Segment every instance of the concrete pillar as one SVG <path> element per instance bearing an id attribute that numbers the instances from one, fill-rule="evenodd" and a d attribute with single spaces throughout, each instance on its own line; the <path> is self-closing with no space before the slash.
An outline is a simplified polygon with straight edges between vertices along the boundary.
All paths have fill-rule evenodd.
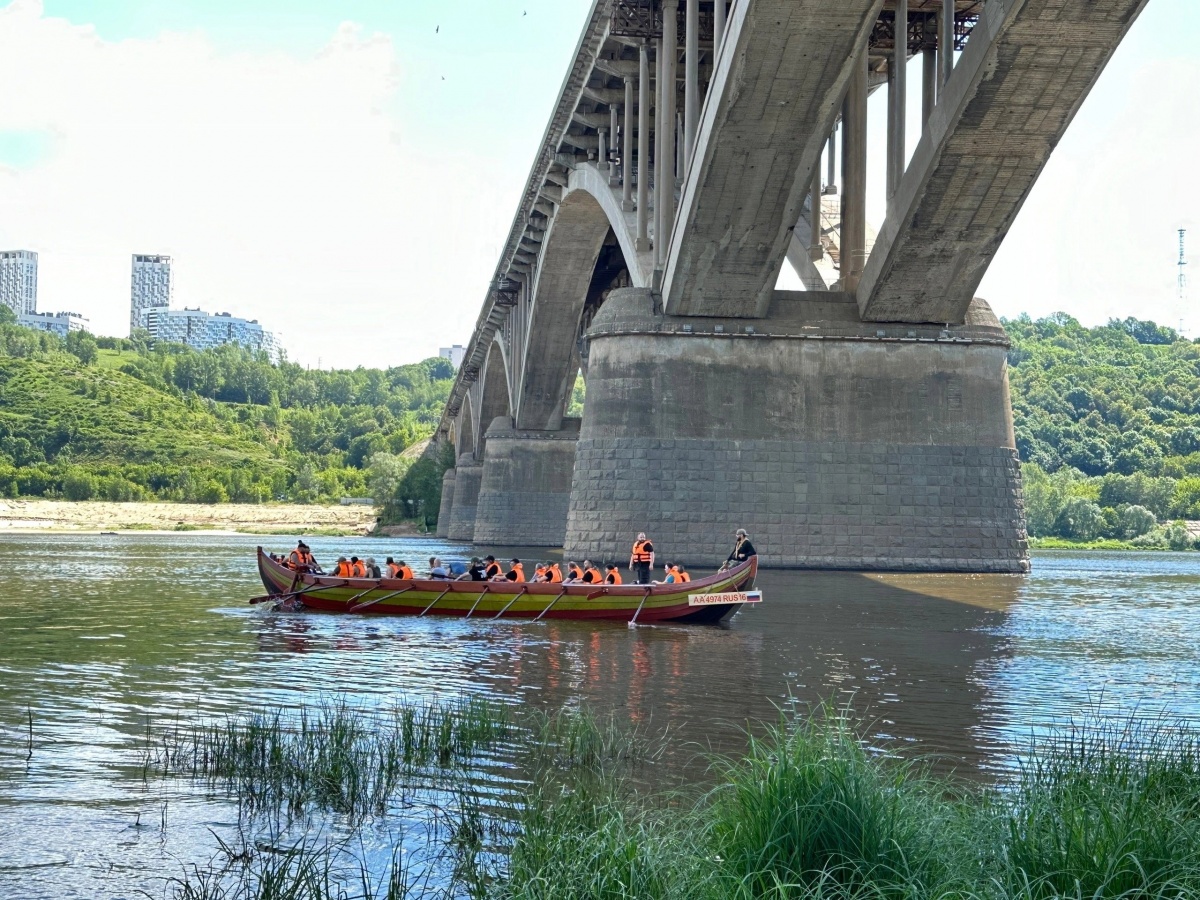
<path id="1" fill-rule="evenodd" d="M 685 93 L 683 165 L 678 172 L 682 178 L 690 165 L 696 136 L 699 110 L 699 75 L 698 68 L 699 46 L 699 0 L 686 0 L 685 57 Z"/>
<path id="2" fill-rule="evenodd" d="M 659 188 L 658 199 L 661 206 L 661 239 L 656 237 L 656 246 L 661 246 L 660 263 L 665 260 L 667 248 L 674 220 L 675 190 L 675 180 L 672 163 L 675 157 L 676 144 L 674 124 L 677 115 L 678 40 L 677 27 L 678 0 L 667 0 L 664 6 L 662 68 L 664 84 L 663 105 L 659 119 L 663 138 L 662 153 L 663 166 L 662 177 L 658 181 Z"/>
<path id="3" fill-rule="evenodd" d="M 521 432 L 513 430 L 510 419 L 496 419 L 487 432 L 486 447 L 475 522 L 474 542 L 483 545 L 528 546 L 561 546 L 564 538 L 579 424 L 579 419 L 564 419 L 562 430 Z"/>
<path id="4" fill-rule="evenodd" d="M 908 23 L 907 0 L 897 4 L 895 30 L 896 38 L 894 52 L 889 64 L 888 137 L 887 197 L 889 201 L 897 190 L 905 169 L 906 157 L 906 137 L 905 133 L 907 89 L 907 45 Z"/>
<path id="5" fill-rule="evenodd" d="M 927 127 L 936 104 L 937 92 L 937 55 L 934 49 L 923 49 L 922 54 L 923 73 L 922 86 L 922 118 L 923 130 Z"/>
<path id="6" fill-rule="evenodd" d="M 780 292 L 754 337 L 744 334 L 744 320 L 706 321 L 655 314 L 649 289 L 620 289 L 612 291 L 590 328 L 588 397 L 577 447 L 565 542 L 566 556 L 625 560 L 638 530 L 652 537 L 660 558 L 680 559 L 697 573 L 714 570 L 730 551 L 736 527 L 747 527 L 765 565 L 869 570 L 1027 572 L 1027 547 L 1006 372 L 1007 338 L 988 305 L 976 300 L 966 325 L 951 328 L 955 341 L 908 341 L 910 327 L 858 322 L 856 306 L 825 293 Z M 919 326 L 922 337 L 936 338 L 942 326 Z"/>
<path id="7" fill-rule="evenodd" d="M 649 66 L 649 46 L 644 42 L 639 48 L 638 109 L 637 189 L 636 250 L 642 253 L 650 248 L 648 229 L 649 196 L 648 191 L 648 167 L 650 131 Z M 627 98 L 630 93 L 627 87 Z"/>
<path id="8" fill-rule="evenodd" d="M 836 175 L 836 142 L 837 126 L 835 125 L 829 136 L 827 152 L 827 185 L 828 193 L 837 194 Z"/>
<path id="9" fill-rule="evenodd" d="M 632 163 L 633 159 L 634 111 L 634 101 L 633 80 L 630 76 L 624 79 L 625 95 L 623 142 L 621 166 L 622 188 L 622 209 L 627 212 L 633 209 L 632 195 L 633 179 Z"/>
<path id="10" fill-rule="evenodd" d="M 439 508 L 436 536 L 440 538 L 447 538 L 449 534 L 450 520 L 452 515 L 455 478 L 455 468 L 451 467 L 443 474 L 441 498 Z"/>
<path id="11" fill-rule="evenodd" d="M 809 255 L 811 260 L 817 261 L 823 258 L 823 248 L 821 242 L 822 225 L 821 218 L 821 211 L 822 201 L 820 163 L 815 167 L 810 194 L 810 234 Z"/>
<path id="12" fill-rule="evenodd" d="M 842 216 L 839 259 L 841 274 L 840 284 L 843 291 L 852 292 L 856 289 L 865 265 L 866 246 L 867 109 L 868 89 L 867 52 L 863 46 L 855 62 L 843 105 L 842 192 Z"/>
<path id="13" fill-rule="evenodd" d="M 616 175 L 615 158 L 619 156 L 620 152 L 620 147 L 618 141 L 618 108 L 616 104 L 609 105 L 610 119 L 609 131 L 610 143 L 610 147 L 609 152 L 611 157 L 607 171 L 610 179 L 610 186 L 613 182 L 612 180 Z"/>
<path id="14" fill-rule="evenodd" d="M 942 0 L 939 18 L 938 51 L 939 70 L 938 75 L 938 89 L 939 97 L 944 86 L 949 79 L 954 67 L 954 40 L 955 0 Z"/>
<path id="15" fill-rule="evenodd" d="M 607 129 L 603 127 L 598 129 L 598 167 L 601 173 L 607 173 L 608 169 L 608 158 Z"/>
<path id="16" fill-rule="evenodd" d="M 726 28 L 726 5 L 725 0 L 715 0 L 714 7 L 714 60 L 719 56 L 724 39 Z"/>
<path id="17" fill-rule="evenodd" d="M 482 467 L 471 453 L 465 453 L 460 456 L 456 466 L 454 498 L 446 537 L 452 540 L 472 541 L 474 534 L 478 497 L 482 473 Z"/>
<path id="18" fill-rule="evenodd" d="M 664 150 L 664 141 L 665 133 L 672 130 L 673 117 L 666 120 L 663 115 L 665 107 L 665 78 L 664 74 L 665 56 L 663 49 L 663 43 L 661 39 L 655 41 L 656 79 L 655 108 L 654 195 L 654 257 L 656 267 L 661 265 L 663 257 L 663 217 L 662 184 L 667 177 Z"/>
<path id="19" fill-rule="evenodd" d="M 682 179 L 686 170 L 686 142 L 684 118 L 682 114 L 677 114 L 676 122 L 675 143 L 676 148 L 675 161 L 675 168 L 676 182 Z"/>

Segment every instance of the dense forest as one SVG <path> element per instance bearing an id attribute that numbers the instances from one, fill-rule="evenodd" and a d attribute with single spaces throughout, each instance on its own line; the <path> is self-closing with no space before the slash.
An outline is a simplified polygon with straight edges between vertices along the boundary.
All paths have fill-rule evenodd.
<path id="1" fill-rule="evenodd" d="M 438 460 L 423 460 L 415 451 L 434 430 L 455 374 L 449 362 L 438 358 L 388 370 L 316 371 L 230 345 L 203 352 L 172 344 L 150 345 L 145 335 L 134 339 L 96 338 L 82 331 L 65 338 L 20 327 L 0 312 L 0 495 L 122 500 L 161 499 L 207 502 L 326 501 L 345 496 L 369 496 L 374 488 L 384 488 L 399 509 L 436 515 L 441 473 Z"/>
<path id="2" fill-rule="evenodd" d="M 202 353 L 176 344 L 151 345 L 146 334 L 127 340 L 74 333 L 65 339 L 19 327 L 0 307 L 0 495 L 122 500 L 153 499 L 250 502 L 281 500 L 324 502 L 344 496 L 375 496 L 391 518 L 436 516 L 441 474 L 450 461 L 421 452 L 438 421 L 455 372 L 442 358 L 390 369 L 312 370 L 231 345 Z M 1088 329 L 1063 313 L 1035 321 L 1025 317 L 1004 322 L 1012 341 L 1009 357 L 1015 428 L 1023 469 L 1030 533 L 1038 538 L 1086 541 L 1113 539 L 1146 546 L 1192 546 L 1181 520 L 1200 520 L 1200 346 L 1168 328 L 1131 318 Z M 570 412 L 579 414 L 585 396 L 579 379 Z"/>
<path id="3" fill-rule="evenodd" d="M 1036 321 L 1024 317 L 1004 322 L 1011 339 L 1010 376 L 1018 448 L 1020 452 L 1030 533 L 1038 538 L 1057 537 L 1081 541 L 1119 539 L 1145 546 L 1189 547 L 1193 542 L 1182 525 L 1165 523 L 1200 519 L 1200 345 L 1183 339 L 1172 329 L 1131 318 L 1088 329 L 1069 316 L 1059 314 Z"/>

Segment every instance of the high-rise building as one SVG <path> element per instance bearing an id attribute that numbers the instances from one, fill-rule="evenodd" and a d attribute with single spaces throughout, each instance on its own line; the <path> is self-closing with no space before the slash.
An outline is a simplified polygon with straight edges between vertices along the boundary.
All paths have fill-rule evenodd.
<path id="1" fill-rule="evenodd" d="M 456 344 L 451 347 L 439 349 L 439 357 L 450 360 L 456 370 L 460 367 L 465 355 L 465 348 L 461 345 Z"/>
<path id="2" fill-rule="evenodd" d="M 278 359 L 280 348 L 276 336 L 263 328 L 256 320 L 246 320 L 226 313 L 210 314 L 199 309 L 172 310 L 158 307 L 152 307 L 143 311 L 137 326 L 148 331 L 154 340 L 183 344 L 198 350 L 209 349 L 223 344 L 234 343 L 255 350 L 265 351 L 274 359 Z"/>
<path id="3" fill-rule="evenodd" d="M 50 332 L 64 338 L 74 331 L 90 331 L 89 320 L 74 312 L 60 312 L 56 313 L 26 313 L 19 316 L 17 321 L 20 325 L 38 330 Z"/>
<path id="4" fill-rule="evenodd" d="M 144 312 L 151 309 L 166 308 L 170 305 L 173 293 L 173 286 L 171 274 L 171 260 L 170 256 L 135 254 L 132 259 L 130 332 L 139 327 L 145 327 L 141 322 Z"/>
<path id="5" fill-rule="evenodd" d="M 37 280 L 38 256 L 36 252 L 24 250 L 0 251 L 0 302 L 7 306 L 18 316 L 36 312 L 37 302 Z"/>

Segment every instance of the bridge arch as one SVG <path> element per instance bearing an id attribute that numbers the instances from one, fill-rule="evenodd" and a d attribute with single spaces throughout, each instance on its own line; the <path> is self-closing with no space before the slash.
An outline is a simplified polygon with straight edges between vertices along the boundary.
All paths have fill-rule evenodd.
<path id="1" fill-rule="evenodd" d="M 481 376 L 482 382 L 481 396 L 476 424 L 476 459 L 482 462 L 485 452 L 487 431 L 493 420 L 499 417 L 512 417 L 512 396 L 506 352 L 502 342 L 498 339 L 491 343 Z"/>
<path id="2" fill-rule="evenodd" d="M 463 405 L 457 421 L 454 444 L 456 461 L 465 453 L 475 453 L 475 440 L 474 405 L 471 398 L 471 394 L 469 391 L 465 396 Z"/>
<path id="3" fill-rule="evenodd" d="M 556 430 L 560 425 L 580 365 L 579 342 L 580 331 L 612 286 L 644 286 L 649 275 L 650 254 L 636 252 L 631 227 L 606 179 L 592 167 L 582 167 L 575 172 L 547 232 L 532 292 L 533 300 L 516 403 L 516 426 L 521 429 Z"/>

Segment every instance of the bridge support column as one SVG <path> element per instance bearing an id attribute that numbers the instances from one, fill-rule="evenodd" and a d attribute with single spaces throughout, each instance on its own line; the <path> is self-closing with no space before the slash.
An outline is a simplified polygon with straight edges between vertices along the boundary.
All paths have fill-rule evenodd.
<path id="1" fill-rule="evenodd" d="M 637 175 L 636 250 L 642 252 L 650 249 L 648 230 L 649 195 L 648 184 L 649 178 L 648 169 L 650 134 L 649 48 L 644 41 L 639 48 L 637 157 L 636 170 Z"/>
<path id="2" fill-rule="evenodd" d="M 450 521 L 452 514 L 455 479 L 456 475 L 454 467 L 445 471 L 443 477 L 441 497 L 439 508 L 436 536 L 440 538 L 445 538 L 449 536 Z"/>
<path id="3" fill-rule="evenodd" d="M 866 263 L 867 114 L 868 89 L 867 54 L 865 45 L 860 52 L 851 75 L 843 108 L 842 169 L 842 205 L 841 242 L 839 260 L 841 274 L 840 285 L 842 291 L 855 291 Z"/>
<path id="4" fill-rule="evenodd" d="M 480 544 L 515 546 L 562 546 L 565 530 L 579 424 L 579 419 L 566 419 L 561 431 L 515 431 L 508 419 L 497 419 L 488 430 L 475 522 L 474 541 Z"/>
<path id="5" fill-rule="evenodd" d="M 976 300 L 963 327 L 861 324 L 852 295 L 778 292 L 767 320 L 728 320 L 667 317 L 654 312 L 649 291 L 622 288 L 611 293 L 590 327 L 588 395 L 576 456 L 565 542 L 567 555 L 623 560 L 637 531 L 649 533 L 660 557 L 705 567 L 725 558 L 737 527 L 748 528 L 766 565 L 873 570 L 1027 572 L 1027 548 L 1006 370 L 1007 338 L 986 304 Z"/>
<path id="6" fill-rule="evenodd" d="M 465 453 L 459 458 L 455 471 L 453 505 L 450 516 L 447 538 L 454 540 L 473 541 L 478 498 L 483 469 L 471 453 Z"/>
<path id="7" fill-rule="evenodd" d="M 622 195 L 622 210 L 628 212 L 633 210 L 632 194 L 633 178 L 632 164 L 633 158 L 634 111 L 633 88 L 633 79 L 627 76 L 624 80 L 625 97 L 624 112 L 624 122 L 622 134 L 623 145 L 621 163 Z"/>

